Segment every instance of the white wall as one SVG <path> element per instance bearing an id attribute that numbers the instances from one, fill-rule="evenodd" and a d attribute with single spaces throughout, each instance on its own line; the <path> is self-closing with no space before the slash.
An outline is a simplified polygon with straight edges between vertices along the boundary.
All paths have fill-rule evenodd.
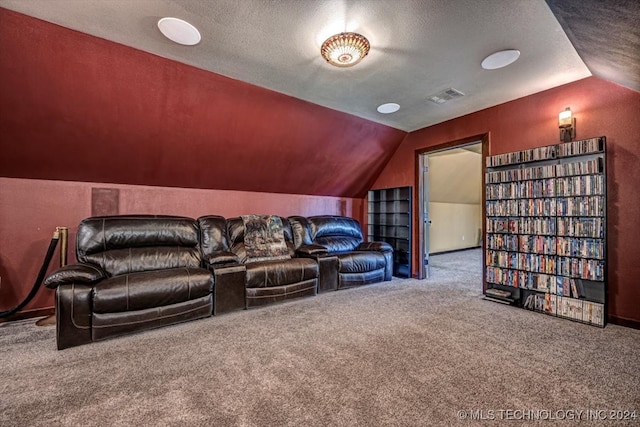
<path id="1" fill-rule="evenodd" d="M 479 242 L 482 224 L 482 212 L 480 204 L 464 204 L 429 202 L 431 224 L 429 229 L 430 235 L 429 253 L 434 253 L 446 251 L 464 249 L 478 246 Z"/>
<path id="2" fill-rule="evenodd" d="M 455 149 L 429 155 L 429 206 L 431 223 L 430 227 L 429 252 L 434 253 L 445 251 L 464 249 L 479 246 L 480 232 L 482 225 L 482 158 L 479 150 L 480 146 L 475 146 L 476 150 L 472 151 L 465 149 Z"/>

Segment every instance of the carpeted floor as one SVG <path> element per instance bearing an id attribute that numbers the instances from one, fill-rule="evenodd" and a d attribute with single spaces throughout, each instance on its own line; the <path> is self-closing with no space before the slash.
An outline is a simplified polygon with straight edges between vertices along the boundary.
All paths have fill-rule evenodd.
<path id="1" fill-rule="evenodd" d="M 403 279 L 225 315 L 60 351 L 55 350 L 55 328 L 35 326 L 33 320 L 0 324 L 0 426 L 351 426 L 546 425 L 640 425 L 640 420 L 609 420 L 626 414 L 609 410 L 634 411 L 640 418 L 640 331 L 612 325 L 602 329 L 481 300 L 481 254 L 479 249 L 431 257 L 432 277 L 426 281 Z"/>

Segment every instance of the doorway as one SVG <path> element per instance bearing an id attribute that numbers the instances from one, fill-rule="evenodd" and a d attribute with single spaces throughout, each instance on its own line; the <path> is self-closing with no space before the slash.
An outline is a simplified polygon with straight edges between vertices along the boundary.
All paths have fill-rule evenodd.
<path id="1" fill-rule="evenodd" d="M 418 261 L 418 278 L 430 278 L 430 266 L 429 259 L 430 255 L 481 247 L 484 224 L 484 182 L 485 158 L 488 152 L 488 134 L 449 143 L 416 152 L 416 159 L 419 187 L 417 191 L 419 200 L 416 204 L 418 228 Z"/>

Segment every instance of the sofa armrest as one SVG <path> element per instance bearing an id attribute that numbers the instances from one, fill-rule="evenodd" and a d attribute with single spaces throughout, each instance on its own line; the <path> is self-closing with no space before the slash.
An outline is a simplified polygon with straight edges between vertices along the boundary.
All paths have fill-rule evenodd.
<path id="1" fill-rule="evenodd" d="M 383 254 L 385 259 L 385 265 L 384 280 L 388 281 L 392 280 L 393 268 L 393 247 L 389 244 L 385 242 L 364 242 L 359 245 L 356 249 L 358 251 L 375 251 L 379 252 Z"/>
<path id="2" fill-rule="evenodd" d="M 231 252 L 225 251 L 217 251 L 205 259 L 206 267 L 212 268 L 225 266 L 229 264 L 239 264 L 240 260 L 237 255 Z"/>
<path id="3" fill-rule="evenodd" d="M 358 251 L 371 251 L 388 252 L 392 252 L 393 250 L 392 246 L 385 242 L 363 242 L 355 249 Z"/>
<path id="4" fill-rule="evenodd" d="M 313 244 L 307 245 L 302 246 L 296 250 L 296 254 L 301 257 L 313 257 L 328 254 L 328 249 L 320 245 Z"/>
<path id="5" fill-rule="evenodd" d="M 208 268 L 214 273 L 214 301 L 213 314 L 218 315 L 222 313 L 240 309 L 246 309 L 246 264 L 228 263 L 211 266 Z"/>
<path id="6" fill-rule="evenodd" d="M 61 285 L 66 284 L 80 283 L 85 284 L 92 284 L 103 279 L 108 277 L 108 275 L 103 269 L 96 265 L 85 263 L 68 264 L 55 271 L 44 280 L 44 284 L 47 288 L 54 289 Z"/>

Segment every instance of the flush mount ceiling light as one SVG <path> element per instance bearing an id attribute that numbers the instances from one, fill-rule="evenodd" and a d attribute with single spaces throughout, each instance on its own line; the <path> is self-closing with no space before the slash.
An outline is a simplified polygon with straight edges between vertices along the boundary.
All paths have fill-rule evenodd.
<path id="1" fill-rule="evenodd" d="M 377 107 L 377 111 L 382 114 L 390 114 L 396 112 L 400 109 L 400 105 L 396 103 L 385 103 Z"/>
<path id="2" fill-rule="evenodd" d="M 370 43 L 365 37 L 359 34 L 351 32 L 344 32 L 330 37 L 321 45 L 321 56 L 331 64 L 338 67 L 350 67 L 355 65 L 363 59 L 368 53 L 370 49 Z"/>
<path id="3" fill-rule="evenodd" d="M 176 43 L 183 45 L 197 45 L 201 40 L 201 36 L 199 32 L 192 24 L 180 19 L 172 17 L 166 17 L 159 20 L 157 25 L 164 36 Z"/>
<path id="4" fill-rule="evenodd" d="M 520 55 L 520 50 L 510 49 L 496 52 L 488 56 L 482 61 L 481 65 L 483 69 L 490 70 L 502 68 L 507 66 L 511 64 L 517 60 Z"/>

